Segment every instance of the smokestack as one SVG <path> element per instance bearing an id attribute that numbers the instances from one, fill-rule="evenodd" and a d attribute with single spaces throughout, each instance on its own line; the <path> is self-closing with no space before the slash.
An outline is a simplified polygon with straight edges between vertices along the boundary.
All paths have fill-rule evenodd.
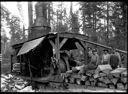
<path id="1" fill-rule="evenodd" d="M 33 24 L 33 14 L 32 10 L 33 12 L 32 7 L 32 2 L 28 2 L 28 13 L 29 25 L 28 38 L 29 40 L 31 36 L 31 32 L 32 34 L 31 29 L 31 28 Z"/>
<path id="2" fill-rule="evenodd" d="M 50 32 L 50 28 L 47 22 L 47 4 L 44 2 L 38 2 L 37 4 L 36 2 L 35 8 L 36 14 L 36 18 L 34 23 L 32 27 L 32 37 L 30 38 L 36 38 L 49 33 Z"/>

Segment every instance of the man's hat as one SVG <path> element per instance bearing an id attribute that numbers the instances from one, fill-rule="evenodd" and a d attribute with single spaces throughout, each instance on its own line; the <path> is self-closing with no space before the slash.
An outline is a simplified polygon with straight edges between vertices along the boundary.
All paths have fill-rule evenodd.
<path id="1" fill-rule="evenodd" d="M 97 50 L 95 49 L 93 49 L 92 52 L 97 52 Z"/>

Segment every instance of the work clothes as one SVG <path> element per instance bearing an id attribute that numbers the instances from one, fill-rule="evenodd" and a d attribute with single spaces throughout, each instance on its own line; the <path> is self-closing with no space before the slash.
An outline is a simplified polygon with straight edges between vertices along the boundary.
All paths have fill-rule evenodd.
<path id="1" fill-rule="evenodd" d="M 82 67 L 81 68 L 79 72 L 79 74 L 81 74 L 88 70 L 91 70 L 96 69 L 99 62 L 99 58 L 98 54 L 92 54 L 91 56 L 91 60 L 89 64 L 85 65 Z"/>
<path id="2" fill-rule="evenodd" d="M 108 64 L 109 62 L 110 54 L 106 53 L 108 54 L 103 54 L 101 63 L 104 64 Z"/>
<path id="3" fill-rule="evenodd" d="M 119 63 L 119 57 L 117 55 L 113 54 L 111 54 L 109 64 L 110 62 L 110 64 L 112 68 L 112 69 L 116 69 L 118 67 Z"/>

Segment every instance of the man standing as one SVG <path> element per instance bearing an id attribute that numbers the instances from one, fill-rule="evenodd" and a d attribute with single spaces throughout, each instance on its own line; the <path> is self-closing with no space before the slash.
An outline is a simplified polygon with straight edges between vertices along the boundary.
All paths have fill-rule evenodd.
<path id="1" fill-rule="evenodd" d="M 101 64 L 108 64 L 109 62 L 110 54 L 109 54 L 107 49 L 102 50 L 104 51 L 101 62 Z"/>
<path id="2" fill-rule="evenodd" d="M 111 65 L 112 69 L 116 69 L 120 64 L 121 66 L 121 58 L 119 53 L 113 48 L 112 47 L 112 52 L 110 56 L 109 63 Z"/>

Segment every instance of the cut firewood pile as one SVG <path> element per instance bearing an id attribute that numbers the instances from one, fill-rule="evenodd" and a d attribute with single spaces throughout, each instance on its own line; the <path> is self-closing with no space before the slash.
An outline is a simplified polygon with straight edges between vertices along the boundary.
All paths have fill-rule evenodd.
<path id="1" fill-rule="evenodd" d="M 82 75 L 78 75 L 77 73 L 67 73 L 64 75 L 65 79 L 65 82 L 70 83 L 75 83 L 79 85 L 85 85 L 85 87 L 88 86 L 96 87 L 107 88 L 114 89 L 123 90 L 127 90 L 127 69 L 125 68 L 118 68 L 114 70 L 111 69 L 110 65 L 99 65 L 96 70 L 92 70 L 86 71 L 87 72 Z"/>
<path id="2" fill-rule="evenodd" d="M 7 75 L 1 74 L 1 92 L 34 92 L 34 90 L 32 90 L 32 86 L 29 86 L 29 82 L 26 81 L 20 78 L 10 74 Z"/>

